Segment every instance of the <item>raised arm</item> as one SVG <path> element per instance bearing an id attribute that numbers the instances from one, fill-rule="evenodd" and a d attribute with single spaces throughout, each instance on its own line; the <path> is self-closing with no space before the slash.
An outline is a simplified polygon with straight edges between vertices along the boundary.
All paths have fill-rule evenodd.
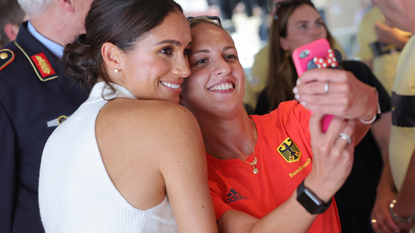
<path id="1" fill-rule="evenodd" d="M 325 203 L 329 202 L 338 189 L 340 188 L 349 174 L 353 163 L 353 143 L 349 144 L 346 140 L 338 136 L 341 132 L 349 135 L 353 135 L 355 120 L 345 121 L 341 118 L 333 118 L 332 123 L 326 133 L 321 132 L 321 123 L 322 115 L 317 114 L 313 114 L 310 119 L 310 124 L 311 144 L 313 152 L 313 167 L 311 172 L 305 179 L 304 186 L 310 190 Z M 293 232 L 297 233 L 302 232 L 307 232 L 311 225 L 318 215 L 308 213 L 304 207 L 297 201 L 297 191 L 294 191 L 290 198 L 267 215 L 260 219 L 239 211 L 234 210 L 230 210 L 224 213 L 218 222 L 219 232 L 232 233 L 259 232 Z"/>
<path id="2" fill-rule="evenodd" d="M 386 44 L 390 44 L 394 45 L 397 49 L 403 49 L 403 48 L 409 40 L 410 37 L 406 36 L 403 32 L 396 28 L 389 27 L 389 26 L 378 21 L 376 21 L 375 26 L 375 30 L 378 38 L 380 42 L 382 42 Z"/>
<path id="3" fill-rule="evenodd" d="M 357 145 L 367 132 L 371 125 L 370 123 L 378 112 L 378 104 L 377 95 L 373 88 L 361 82 L 350 72 L 342 70 L 324 69 L 315 69 L 305 72 L 298 80 L 297 85 L 293 90 L 298 100 L 309 110 L 315 112 L 323 114 L 330 114 L 347 119 L 357 119 L 355 133 L 355 145 Z"/>

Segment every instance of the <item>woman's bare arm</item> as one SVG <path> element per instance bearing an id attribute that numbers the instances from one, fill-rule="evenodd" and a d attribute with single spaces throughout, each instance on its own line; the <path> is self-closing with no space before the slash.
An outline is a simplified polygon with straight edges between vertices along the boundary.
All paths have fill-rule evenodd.
<path id="1" fill-rule="evenodd" d="M 149 209 L 161 203 L 167 194 L 178 228 L 179 232 L 217 232 L 212 202 L 208 187 L 206 159 L 201 133 L 197 123 L 192 114 L 182 106 L 162 101 L 146 101 L 118 98 L 106 104 L 97 118 L 97 138 L 103 160 L 108 173 L 117 189 L 131 205 L 139 209 Z"/>
<path id="2" fill-rule="evenodd" d="M 217 228 L 212 201 L 209 190 L 208 183 L 206 157 L 202 136 L 197 122 L 193 115 L 185 107 L 177 106 L 181 108 L 172 109 L 167 115 L 171 116 L 168 121 L 169 129 L 163 132 L 160 136 L 168 140 L 160 144 L 160 153 L 165 153 L 160 164 L 160 169 L 165 181 L 168 195 L 178 227 L 179 232 L 217 232 Z"/>
<path id="3" fill-rule="evenodd" d="M 336 191 L 341 187 L 350 173 L 353 162 L 353 143 L 347 145 L 347 141 L 337 136 L 342 132 L 353 136 L 354 124 L 353 120 L 346 122 L 341 118 L 334 117 L 326 134 L 321 131 L 321 123 L 322 115 L 314 114 L 310 119 L 310 133 L 312 140 L 311 144 L 313 151 L 313 168 L 311 172 L 305 179 L 304 185 L 326 203 L 331 200 Z M 280 232 L 291 232 L 296 233 L 307 232 L 318 214 L 311 215 L 296 199 L 297 195 L 296 189 L 289 199 L 261 219 L 258 219 L 245 213 L 235 210 L 230 210 L 224 213 L 219 220 L 218 227 L 221 233 Z"/>

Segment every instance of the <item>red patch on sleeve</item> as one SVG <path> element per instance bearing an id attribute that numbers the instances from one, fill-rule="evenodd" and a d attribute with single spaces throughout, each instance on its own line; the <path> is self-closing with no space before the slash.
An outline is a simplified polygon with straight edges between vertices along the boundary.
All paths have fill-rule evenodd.
<path id="1" fill-rule="evenodd" d="M 46 57 L 44 53 L 40 53 L 32 56 L 31 57 L 35 64 L 41 74 L 42 77 L 45 78 L 47 77 L 55 74 L 55 72 L 50 63 Z"/>

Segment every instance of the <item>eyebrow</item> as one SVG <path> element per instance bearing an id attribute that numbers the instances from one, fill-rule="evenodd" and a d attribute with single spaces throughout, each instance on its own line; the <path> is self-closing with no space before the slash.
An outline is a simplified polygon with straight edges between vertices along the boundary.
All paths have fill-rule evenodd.
<path id="1" fill-rule="evenodd" d="M 302 21 L 298 21 L 295 25 L 302 24 L 303 23 L 307 23 L 310 21 L 306 20 L 300 20 Z M 313 22 L 321 21 L 324 21 L 322 17 L 320 17 L 318 18 Z"/>
<path id="2" fill-rule="evenodd" d="M 235 46 L 227 46 L 222 50 L 225 51 L 231 49 L 236 49 Z"/>
<path id="3" fill-rule="evenodd" d="M 211 50 L 203 49 L 201 50 L 199 50 L 192 53 L 192 54 L 203 53 L 209 53 L 210 51 Z M 235 46 L 227 46 L 221 51 L 225 51 L 231 49 L 236 49 Z"/>
<path id="4" fill-rule="evenodd" d="M 191 54 L 204 53 L 209 53 L 209 50 L 203 49 L 201 50 L 195 51 Z"/>
<path id="5" fill-rule="evenodd" d="M 172 44 L 176 46 L 180 47 L 182 44 L 178 41 L 168 39 L 166 40 L 161 41 L 157 43 L 156 44 L 156 45 L 163 44 Z M 188 44 L 188 47 L 191 43 L 190 41 Z"/>
<path id="6" fill-rule="evenodd" d="M 310 22 L 307 20 L 300 20 L 302 21 L 298 21 L 295 25 L 306 23 Z"/>

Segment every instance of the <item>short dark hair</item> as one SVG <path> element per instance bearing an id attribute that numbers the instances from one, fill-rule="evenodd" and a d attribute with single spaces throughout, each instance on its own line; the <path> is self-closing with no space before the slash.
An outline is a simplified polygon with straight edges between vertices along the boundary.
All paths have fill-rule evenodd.
<path id="1" fill-rule="evenodd" d="M 101 54 L 101 47 L 105 42 L 109 42 L 115 45 L 123 51 L 127 51 L 132 49 L 136 42 L 142 39 L 151 30 L 160 24 L 170 12 L 178 11 L 183 12 L 182 8 L 173 0 L 94 0 L 91 5 L 91 8 L 86 17 L 85 24 L 86 34 L 79 35 L 72 44 L 68 44 L 65 48 L 63 58 L 65 73 L 69 76 L 80 82 L 82 86 L 88 90 L 92 89 L 96 82 L 98 77 L 102 78 L 113 90 L 110 80 L 105 70 L 105 64 Z"/>
<path id="2" fill-rule="evenodd" d="M 5 33 L 4 29 L 6 25 L 6 24 L 11 23 L 15 25 L 20 26 L 24 18 L 25 14 L 25 13 L 21 8 L 17 0 L 0 0 L 0 40 L 4 45 L 10 42 L 10 41 L 6 34 Z"/>

